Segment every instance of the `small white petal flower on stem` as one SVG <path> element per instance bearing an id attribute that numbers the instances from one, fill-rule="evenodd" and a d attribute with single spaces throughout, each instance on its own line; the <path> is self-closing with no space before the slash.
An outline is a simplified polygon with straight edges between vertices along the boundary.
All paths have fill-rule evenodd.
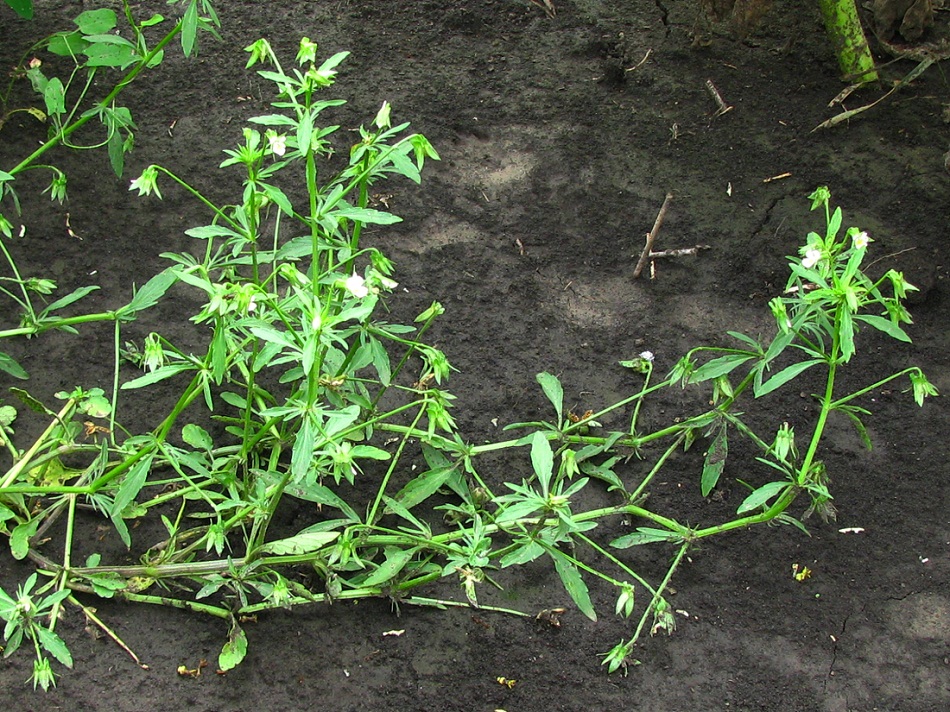
<path id="1" fill-rule="evenodd" d="M 639 354 L 639 357 L 644 360 L 652 363 L 654 360 L 654 354 L 650 351 L 644 351 Z"/>
<path id="2" fill-rule="evenodd" d="M 322 326 L 322 316 L 320 312 L 316 312 L 314 316 L 311 323 L 311 328 L 315 331 L 320 331 Z"/>
<path id="3" fill-rule="evenodd" d="M 369 295 L 369 289 L 366 284 L 364 279 L 360 275 L 353 273 L 345 282 L 345 288 L 354 296 L 361 299 Z"/>
<path id="4" fill-rule="evenodd" d="M 804 258 L 801 263 L 804 268 L 809 269 L 813 268 L 821 259 L 822 255 L 822 251 L 815 249 L 809 249 L 806 253 Z"/>
<path id="5" fill-rule="evenodd" d="M 870 239 L 866 231 L 861 231 L 853 236 L 853 248 L 859 250 L 864 249 L 869 245 Z"/>
<path id="6" fill-rule="evenodd" d="M 268 136 L 269 146 L 272 153 L 278 156 L 283 156 L 286 152 L 286 137 L 281 134 L 272 134 Z"/>

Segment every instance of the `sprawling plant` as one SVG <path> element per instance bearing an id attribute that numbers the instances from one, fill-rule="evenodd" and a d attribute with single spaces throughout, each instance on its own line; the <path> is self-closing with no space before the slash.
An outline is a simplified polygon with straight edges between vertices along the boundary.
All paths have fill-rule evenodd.
<path id="1" fill-rule="evenodd" d="M 509 440 L 472 446 L 457 433 L 451 410 L 453 396 L 442 388 L 451 368 L 445 355 L 422 338 L 443 309 L 435 302 L 409 325 L 390 324 L 383 307 L 395 288 L 393 265 L 379 249 L 365 246 L 364 232 L 399 220 L 373 203 L 373 187 L 394 176 L 418 182 L 426 160 L 439 158 L 427 139 L 394 122 L 387 102 L 345 152 L 337 126 L 325 124 L 324 113 L 344 102 L 324 97 L 346 52 L 318 61 L 316 44 L 304 38 L 292 68 L 284 68 L 266 40 L 252 43 L 248 65 L 275 87 L 274 113 L 253 117 L 221 168 L 241 171 L 244 189 L 233 205 L 218 205 L 164 166 L 148 166 L 131 188 L 160 199 L 160 184 L 174 183 L 208 208 L 209 223 L 186 231 L 202 249 L 165 255 L 173 264 L 144 285 L 118 317 L 156 303 L 175 282 L 192 288 L 202 304 L 191 318 L 206 347 L 197 355 L 156 332 L 120 351 L 122 318 L 116 318 L 116 366 L 112 392 L 77 388 L 56 412 L 25 398 L 52 417 L 46 431 L 24 452 L 11 445 L 13 408 L 0 410 L 0 425 L 13 464 L 0 479 L 0 513 L 14 557 L 31 559 L 48 581 L 37 590 L 35 577 L 0 605 L 9 636 L 34 640 L 40 683 L 53 679 L 46 653 L 68 664 L 68 651 L 53 631 L 57 610 L 77 592 L 206 612 L 227 622 L 229 634 L 217 661 L 221 671 L 235 667 L 247 652 L 246 620 L 268 609 L 363 597 L 388 597 L 395 603 L 493 608 L 478 598 L 485 583 L 499 587 L 498 571 L 544 557 L 550 560 L 571 599 L 586 616 L 597 618 L 586 581 L 597 578 L 616 588 L 616 614 L 637 621 L 630 634 L 604 656 L 610 671 L 625 669 L 643 632 L 672 631 L 675 621 L 667 598 L 670 580 L 692 545 L 714 535 L 771 521 L 800 525 L 790 508 L 803 495 L 818 514 L 833 516 L 832 497 L 818 447 L 830 412 L 845 412 L 867 440 L 859 397 L 897 378 L 909 377 L 917 402 L 936 392 L 915 366 L 848 393 L 841 393 L 837 373 L 855 357 L 857 333 L 868 327 L 907 342 L 903 298 L 910 287 L 896 271 L 874 281 L 861 270 L 871 238 L 854 228 L 845 230 L 825 188 L 812 195 L 813 207 L 825 210 L 826 234 L 811 233 L 800 255 L 790 258 L 791 277 L 784 294 L 770 302 L 777 326 L 770 340 L 730 331 L 736 347 L 695 348 L 662 380 L 654 379 L 655 358 L 647 351 L 623 364 L 642 375 L 642 386 L 625 400 L 579 417 L 564 409 L 562 383 L 548 372 L 536 377 L 553 410 L 550 421 L 514 424 L 524 434 Z M 735 437 L 750 439 L 763 466 L 744 475 L 750 491 L 733 518 L 697 528 L 646 502 L 651 484 L 675 452 L 700 439 L 707 443 L 699 480 L 703 497 L 717 488 Z M 767 396 L 807 371 L 824 374 L 816 421 L 759 432 L 736 408 L 742 399 Z M 113 565 L 96 552 L 74 562 L 82 502 L 109 518 L 125 545 L 133 546 L 131 521 L 151 518 L 162 523 L 160 540 L 134 544 L 141 557 L 136 565 Z M 638 418 L 644 401 L 662 388 L 696 386 L 713 388 L 711 405 L 666 427 L 645 432 Z M 120 426 L 118 397 L 162 382 L 180 394 L 173 408 L 148 432 L 131 435 Z M 652 583 L 624 559 L 623 550 L 648 543 L 672 548 L 671 562 L 660 580 Z M 483 454 L 507 450 L 520 482 L 481 473 Z M 296 531 L 281 530 L 274 515 L 290 501 L 311 510 L 312 520 Z M 66 517 L 61 559 L 44 554 L 42 543 L 59 517 Z M 444 578 L 459 585 L 460 598 L 421 596 L 418 590 Z M 622 518 L 636 524 L 620 538 L 601 536 L 598 529 L 607 518 Z M 606 486 L 617 503 L 593 508 L 586 505 L 592 481 Z M 627 412 L 620 430 L 604 429 L 598 420 Z M 141 371 L 123 380 L 130 359 Z"/>

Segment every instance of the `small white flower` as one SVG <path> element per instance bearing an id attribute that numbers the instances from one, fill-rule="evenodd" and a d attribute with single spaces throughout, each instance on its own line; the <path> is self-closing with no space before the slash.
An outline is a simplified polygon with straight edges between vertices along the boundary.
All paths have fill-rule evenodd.
<path id="1" fill-rule="evenodd" d="M 268 135 L 269 146 L 272 153 L 278 156 L 283 156 L 286 151 L 286 139 L 285 135 L 273 133 Z"/>
<path id="2" fill-rule="evenodd" d="M 801 263 L 803 268 L 811 269 L 821 260 L 822 254 L 821 250 L 813 249 L 809 249 L 806 253 L 804 258 Z"/>
<path id="3" fill-rule="evenodd" d="M 257 304 L 255 295 L 251 295 L 247 308 L 248 313 L 253 313 L 257 308 Z"/>
<path id="4" fill-rule="evenodd" d="M 369 295 L 369 289 L 366 284 L 364 278 L 355 273 L 346 280 L 344 285 L 347 291 L 348 291 L 354 296 L 361 299 Z"/>
<path id="5" fill-rule="evenodd" d="M 644 351 L 639 354 L 639 357 L 644 360 L 652 363 L 654 360 L 654 354 L 650 351 Z"/>
<path id="6" fill-rule="evenodd" d="M 869 245 L 870 239 L 868 235 L 865 231 L 861 231 L 853 236 L 853 245 L 854 249 L 859 250 L 864 249 Z"/>
<path id="7" fill-rule="evenodd" d="M 322 324 L 322 316 L 320 312 L 316 312 L 311 323 L 311 326 L 314 331 L 320 331 Z"/>

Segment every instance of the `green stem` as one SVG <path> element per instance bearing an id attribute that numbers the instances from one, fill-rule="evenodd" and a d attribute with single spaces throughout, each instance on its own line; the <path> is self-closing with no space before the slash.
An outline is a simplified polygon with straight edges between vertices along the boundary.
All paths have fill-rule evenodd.
<path id="1" fill-rule="evenodd" d="M 376 516 L 385 493 L 389 481 L 399 462 L 405 447 L 409 440 L 408 436 L 404 436 L 401 440 L 397 449 L 392 458 L 386 473 L 379 487 L 374 501 L 366 520 L 370 524 L 376 523 Z M 419 404 L 419 409 L 410 427 L 411 430 L 415 430 L 415 427 L 425 413 L 425 403 Z"/>
<path id="2" fill-rule="evenodd" d="M 841 72 L 845 80 L 851 82 L 866 82 L 877 81 L 878 77 L 870 50 L 862 27 L 855 0 L 817 0 L 828 34 L 833 43 Z"/>
<path id="3" fill-rule="evenodd" d="M 163 50 L 180 32 L 183 26 L 180 20 L 171 31 L 131 70 L 123 77 L 103 100 L 97 104 L 99 108 L 109 106 L 119 95 Z M 52 148 L 63 142 L 91 119 L 99 113 L 94 109 L 86 112 L 78 119 L 48 140 L 8 172 L 15 176 Z"/>
<path id="4" fill-rule="evenodd" d="M 641 617 L 633 637 L 629 643 L 635 644 L 642 634 L 645 625 L 651 613 L 655 611 L 656 606 L 662 598 L 664 592 L 667 588 L 674 574 L 685 555 L 690 545 L 690 542 L 683 542 L 664 578 L 654 592 L 650 603 Z"/>
<path id="5" fill-rule="evenodd" d="M 70 415 L 77 402 L 75 398 L 70 398 L 48 426 L 27 452 L 15 463 L 0 482 L 0 491 L 6 494 L 15 492 L 11 485 L 19 476 L 39 450 L 43 447 L 53 431 L 64 424 L 64 420 Z"/>

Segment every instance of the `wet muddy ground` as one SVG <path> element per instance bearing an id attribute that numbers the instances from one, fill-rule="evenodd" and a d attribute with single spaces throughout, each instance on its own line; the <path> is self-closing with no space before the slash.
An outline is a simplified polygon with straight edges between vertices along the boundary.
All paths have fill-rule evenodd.
<path id="1" fill-rule="evenodd" d="M 126 94 L 139 128 L 126 179 L 158 162 L 224 200 L 237 180 L 216 170 L 223 150 L 239 140 L 243 121 L 266 107 L 265 85 L 245 69 L 243 47 L 263 36 L 289 60 L 303 35 L 318 41 L 323 55 L 350 50 L 334 92 L 349 101 L 335 119 L 346 127 L 368 122 L 385 99 L 435 145 L 443 160 L 428 166 L 421 185 L 387 184 L 384 199 L 405 222 L 373 232 L 370 239 L 393 257 L 402 291 L 390 302 L 396 317 L 409 318 L 437 298 L 447 312 L 431 336 L 459 371 L 450 380 L 460 430 L 473 443 L 499 438 L 501 425 L 543 416 L 546 403 L 533 377 L 542 370 L 558 374 L 575 411 L 600 408 L 632 392 L 638 383 L 618 362 L 650 349 L 664 374 L 690 346 L 722 342 L 726 329 L 766 334 L 774 323 L 766 305 L 786 284 L 786 259 L 821 222 L 808 211 L 807 194 L 827 184 L 850 223 L 870 232 L 880 274 L 893 267 L 921 288 L 913 300 L 912 346 L 868 336 L 847 381 L 858 384 L 916 362 L 943 393 L 949 392 L 947 251 L 950 177 L 945 169 L 950 91 L 941 63 L 862 117 L 828 130 L 811 131 L 838 111 L 827 106 L 843 87 L 816 9 L 804 1 L 778 2 L 745 39 L 701 19 L 698 2 L 555 0 L 556 17 L 516 0 L 323 1 L 274 3 L 218 1 L 224 43 L 205 42 L 197 60 L 174 54 Z M 919 408 L 896 387 L 866 398 L 875 448 L 869 454 L 846 422 L 832 421 L 825 446 L 839 521 L 809 521 L 811 538 L 787 526 L 740 532 L 709 541 L 674 578 L 680 622 L 673 636 L 646 639 L 628 676 L 607 675 L 598 656 L 631 632 L 611 612 L 611 592 L 591 587 L 602 618 L 594 624 L 572 608 L 553 571 L 539 565 L 508 574 L 499 603 L 528 610 L 567 605 L 560 627 L 470 610 L 401 609 L 399 618 L 385 599 L 266 614 L 250 627 L 248 659 L 226 676 L 179 677 L 175 668 L 215 657 L 227 632 L 219 622 L 164 609 L 96 601 L 97 608 L 150 668 L 143 671 L 110 642 L 90 638 L 74 615 L 59 628 L 78 663 L 49 695 L 29 692 L 29 657 L 17 655 L 0 663 L 6 699 L 19 709 L 169 709 L 508 710 L 941 710 L 950 706 L 950 512 L 946 438 L 950 414 L 943 398 Z M 70 201 L 63 207 L 22 189 L 29 231 L 16 252 L 24 273 L 52 276 L 65 291 L 90 282 L 103 286 L 85 305 L 98 311 L 125 304 L 129 290 L 165 266 L 158 253 L 189 246 L 182 230 L 206 222 L 200 207 L 172 188 L 161 201 L 133 198 L 101 152 L 58 153 L 54 158 L 70 177 Z M 30 391 L 43 399 L 64 388 L 110 383 L 111 329 L 93 327 L 76 336 L 53 334 L 9 347 L 31 374 Z M 736 507 L 744 495 L 729 471 L 714 501 L 704 502 L 697 492 L 701 454 L 674 461 L 656 494 L 681 503 L 683 516 L 696 524 Z M 33 24 L 3 18 L 0 30 L 2 65 L 9 68 L 37 37 L 68 26 L 80 3 L 40 2 Z M 631 278 L 637 257 L 667 191 L 674 196 L 656 247 L 709 246 L 693 256 L 657 262 L 655 278 Z M 815 412 L 805 381 L 754 410 L 761 422 L 808 425 Z M 45 131 L 21 115 L 0 130 L 0 168 L 6 167 Z M 141 326 L 189 339 L 181 298 L 174 293 Z M 847 109 L 875 99 L 916 65 L 905 59 L 884 68 L 885 87 L 865 89 L 846 100 Z M 690 404 L 671 392 L 644 415 L 657 422 L 679 416 Z M 130 416 L 146 425 L 174 394 L 157 391 Z M 31 568 L 2 555 L 0 580 L 8 592 Z M 499 461 L 494 482 L 523 476 Z M 732 109 L 718 116 L 709 81 Z M 811 579 L 795 581 L 794 564 L 811 568 Z M 661 566 L 668 552 L 658 551 L 644 566 Z"/>

